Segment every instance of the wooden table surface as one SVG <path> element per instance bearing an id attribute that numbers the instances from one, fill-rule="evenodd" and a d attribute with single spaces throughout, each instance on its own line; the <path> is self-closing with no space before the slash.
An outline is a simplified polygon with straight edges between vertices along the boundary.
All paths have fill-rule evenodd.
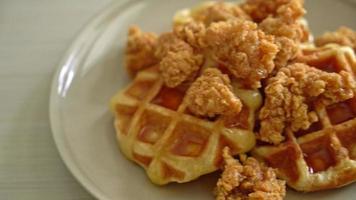
<path id="1" fill-rule="evenodd" d="M 60 59 L 81 28 L 97 13 L 110 3 L 110 0 L 0 0 L 0 129 L 0 200 L 30 200 L 34 199 L 61 200 L 94 199 L 74 178 L 66 168 L 57 151 L 51 133 L 48 114 L 48 104 L 51 81 Z"/>

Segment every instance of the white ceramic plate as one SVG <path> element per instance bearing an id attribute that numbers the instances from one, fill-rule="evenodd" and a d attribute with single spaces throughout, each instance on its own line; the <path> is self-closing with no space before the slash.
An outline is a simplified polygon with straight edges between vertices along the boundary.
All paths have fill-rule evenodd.
<path id="1" fill-rule="evenodd" d="M 118 149 L 112 124 L 113 118 L 108 109 L 108 103 L 111 96 L 129 82 L 123 67 L 122 58 L 128 26 L 135 23 L 147 31 L 161 32 L 169 30 L 173 14 L 176 10 L 196 4 L 197 0 L 187 0 L 183 1 L 169 0 L 131 1 L 116 1 L 93 19 L 78 37 L 64 58 L 56 75 L 53 82 L 50 100 L 50 111 L 51 125 L 56 143 L 63 159 L 70 170 L 86 189 L 99 199 L 106 200 L 129 199 L 133 200 L 188 199 L 213 199 L 212 190 L 217 175 L 209 175 L 191 183 L 183 184 L 173 184 L 163 187 L 159 187 L 150 183 L 142 169 L 124 158 Z M 346 25 L 356 28 L 356 2 L 351 0 L 307 0 L 308 19 L 314 33 L 319 34 L 326 30 L 332 30 L 341 25 Z M 287 200 L 300 199 L 350 199 L 355 192 L 356 184 L 341 189 L 311 194 L 302 194 L 291 191 L 288 192 Z"/>

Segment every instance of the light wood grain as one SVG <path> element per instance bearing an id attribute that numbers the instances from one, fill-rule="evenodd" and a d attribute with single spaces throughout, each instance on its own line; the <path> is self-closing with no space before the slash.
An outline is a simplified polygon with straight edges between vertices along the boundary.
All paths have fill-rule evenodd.
<path id="1" fill-rule="evenodd" d="M 49 1 L 41 0 L 0 0 L 0 134 L 0 200 L 42 199 L 61 200 L 93 199 L 71 175 L 60 158 L 52 138 L 48 116 L 48 103 L 51 79 L 63 54 L 80 30 L 89 20 L 93 16 L 110 2 L 109 0 L 53 0 Z"/>

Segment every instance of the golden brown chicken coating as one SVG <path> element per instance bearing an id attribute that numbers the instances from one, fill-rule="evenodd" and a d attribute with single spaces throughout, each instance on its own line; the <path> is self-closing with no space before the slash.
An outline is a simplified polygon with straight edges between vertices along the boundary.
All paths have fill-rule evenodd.
<path id="1" fill-rule="evenodd" d="M 174 32 L 178 37 L 186 42 L 196 49 L 201 49 L 205 47 L 206 45 L 205 39 L 206 29 L 205 25 L 201 22 L 198 22 L 192 21 L 190 22 L 182 25 L 178 25 L 174 27 Z"/>
<path id="2" fill-rule="evenodd" d="M 238 4 L 229 3 L 223 2 L 215 2 L 208 5 L 202 9 L 200 9 L 195 12 L 193 12 L 193 18 L 195 21 L 202 22 L 207 26 L 208 26 L 212 23 L 216 22 L 225 21 L 238 18 L 249 20 L 251 19 L 250 16 L 243 11 Z"/>
<path id="3" fill-rule="evenodd" d="M 280 49 L 276 56 L 275 61 L 274 59 L 275 65 L 275 71 L 277 71 L 281 68 L 286 66 L 291 61 L 295 59 L 300 53 L 301 52 L 300 47 L 298 43 L 286 37 L 276 37 L 275 41 L 279 48 Z"/>
<path id="4" fill-rule="evenodd" d="M 277 11 L 277 15 L 273 17 L 271 16 L 262 21 L 259 25 L 260 28 L 267 33 L 280 37 L 286 37 L 294 41 L 299 42 L 305 40 L 305 29 L 304 25 L 300 23 L 299 19 L 304 16 L 305 10 L 301 1 L 297 0 L 291 0 L 289 3 L 279 7 Z"/>
<path id="5" fill-rule="evenodd" d="M 283 134 L 286 128 L 290 129 L 293 133 L 301 129 L 306 130 L 314 122 L 318 121 L 318 117 L 309 105 L 313 102 L 327 105 L 348 99 L 353 98 L 356 85 L 352 78 L 352 75 L 342 70 L 339 74 L 325 72 L 302 63 L 296 63 L 283 68 L 278 72 L 276 76 L 269 79 L 267 87 L 265 89 L 265 100 L 264 105 L 260 111 L 259 117 L 261 121 L 261 128 L 259 132 L 259 139 L 266 142 L 277 144 L 284 140 Z"/>
<path id="6" fill-rule="evenodd" d="M 157 47 L 156 54 L 157 57 L 160 58 L 159 69 L 160 71 L 166 86 L 172 88 L 176 87 L 182 83 L 193 79 L 199 70 L 203 62 L 203 56 L 199 54 L 194 53 L 193 49 L 190 45 L 179 38 L 173 33 L 167 33 L 160 36 Z"/>
<path id="7" fill-rule="evenodd" d="M 212 117 L 218 115 L 222 115 L 235 114 L 240 112 L 242 108 L 242 104 L 239 98 L 235 96 L 232 92 L 232 88 L 229 77 L 221 73 L 218 69 L 214 68 L 207 68 L 202 74 L 191 86 L 188 90 L 186 97 L 189 110 L 194 114 L 201 116 Z"/>
<path id="8" fill-rule="evenodd" d="M 155 52 L 157 37 L 154 33 L 145 33 L 140 30 L 137 26 L 133 26 L 129 28 L 128 39 L 126 50 L 125 60 L 127 69 L 131 76 L 135 76 L 137 72 L 143 69 L 151 66 L 157 63 L 158 61 L 154 54 Z"/>
<path id="9" fill-rule="evenodd" d="M 203 61 L 203 57 L 200 55 L 194 55 L 191 51 L 185 50 L 187 51 L 183 51 L 175 52 L 171 51 L 160 61 L 159 68 L 166 86 L 173 88 L 176 87 L 185 81 L 188 81 L 194 78 L 200 67 Z"/>
<path id="10" fill-rule="evenodd" d="M 246 13 L 250 15 L 253 20 L 258 23 L 262 21 L 266 18 L 270 16 L 274 17 L 277 13 L 277 11 L 279 7 L 288 3 L 295 0 L 247 0 L 241 7 Z M 296 0 L 302 2 L 304 1 L 302 0 Z"/>
<path id="11" fill-rule="evenodd" d="M 303 1 L 296 0 L 292 0 L 288 3 L 284 4 L 278 8 L 275 16 L 270 16 L 263 20 L 259 25 L 262 30 L 268 34 L 276 35 L 276 42 L 278 45 L 280 50 L 277 55 L 275 62 L 276 66 L 276 70 L 287 65 L 289 61 L 294 59 L 300 51 L 300 43 L 308 40 L 309 34 L 305 26 L 299 20 L 305 13 L 303 6 Z"/>
<path id="12" fill-rule="evenodd" d="M 160 59 L 164 58 L 170 51 L 172 52 L 176 52 L 188 50 L 190 51 L 192 49 L 190 45 L 183 40 L 178 37 L 177 36 L 177 35 L 171 32 L 167 32 L 169 33 L 164 33 L 160 35 L 157 41 L 157 45 L 155 53 L 155 56 Z"/>
<path id="13" fill-rule="evenodd" d="M 228 148 L 224 148 L 223 155 L 225 163 L 224 170 L 220 178 L 217 183 L 217 186 L 215 190 L 216 194 L 216 200 L 282 200 L 286 194 L 286 190 L 285 181 L 279 180 L 276 177 L 276 175 L 273 169 L 265 166 L 260 163 L 255 159 L 251 157 L 247 158 L 241 155 L 242 164 L 237 160 L 234 159 L 229 153 Z"/>
<path id="14" fill-rule="evenodd" d="M 247 87 L 252 88 L 259 88 L 261 85 L 260 81 L 271 73 L 274 68 L 274 60 L 279 48 L 274 43 L 274 37 L 266 34 L 257 28 L 257 24 L 250 21 L 237 19 L 224 22 L 213 23 L 207 30 L 206 35 L 206 40 L 208 43 L 208 49 L 213 57 L 218 63 L 226 68 Z"/>

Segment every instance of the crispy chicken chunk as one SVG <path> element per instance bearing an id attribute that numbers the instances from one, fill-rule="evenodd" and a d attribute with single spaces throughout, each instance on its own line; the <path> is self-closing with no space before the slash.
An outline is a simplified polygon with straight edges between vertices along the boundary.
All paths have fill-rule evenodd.
<path id="1" fill-rule="evenodd" d="M 274 42 L 274 37 L 266 34 L 257 28 L 257 24 L 250 21 L 237 19 L 224 22 L 213 23 L 207 30 L 206 35 L 206 40 L 208 43 L 208 49 L 216 61 L 221 65 L 227 68 L 235 77 L 243 82 L 245 86 L 252 88 L 259 88 L 261 85 L 260 81 L 271 73 L 274 68 L 274 63 L 273 61 L 278 51 L 278 47 Z"/>
<path id="2" fill-rule="evenodd" d="M 159 69 L 161 73 L 166 86 L 172 88 L 176 87 L 185 81 L 192 80 L 195 76 L 199 70 L 203 62 L 203 56 L 195 53 L 192 47 L 172 33 L 163 34 L 158 40 L 158 43 L 156 53 L 156 57 L 160 58 Z"/>
<path id="3" fill-rule="evenodd" d="M 295 22 L 306 14 L 306 10 L 304 8 L 304 0 L 291 0 L 287 3 L 282 5 L 277 8 L 277 12 L 276 17 L 280 17 L 284 19 L 284 21 L 292 23 L 296 23 Z"/>
<path id="4" fill-rule="evenodd" d="M 242 108 L 242 104 L 239 98 L 235 96 L 232 92 L 232 87 L 230 83 L 230 80 L 227 75 L 222 74 L 218 69 L 214 68 L 207 68 L 203 73 L 191 86 L 188 90 L 186 96 L 188 104 L 188 109 L 194 114 L 202 116 L 213 117 L 217 115 L 222 115 L 235 114 L 240 112 Z"/>
<path id="5" fill-rule="evenodd" d="M 279 180 L 276 177 L 274 170 L 261 164 L 255 159 L 251 157 L 247 158 L 243 156 L 241 156 L 242 165 L 238 160 L 235 160 L 229 153 L 228 148 L 224 148 L 223 155 L 225 163 L 224 170 L 220 178 L 217 183 L 217 186 L 215 190 L 216 196 L 216 200 L 282 200 L 286 194 L 286 190 L 285 181 Z"/>
<path id="6" fill-rule="evenodd" d="M 295 0 L 247 0 L 246 3 L 242 4 L 242 8 L 246 13 L 250 15 L 253 20 L 258 23 L 262 21 L 266 18 L 270 16 L 274 17 L 277 13 L 277 11 L 279 7 L 288 3 Z M 302 2 L 304 0 L 297 0 Z"/>
<path id="7" fill-rule="evenodd" d="M 204 38 L 206 33 L 206 29 L 205 25 L 201 22 L 198 22 L 192 21 L 186 24 L 180 25 L 174 27 L 174 32 L 178 37 L 186 42 L 195 48 L 200 49 L 204 48 L 206 45 L 206 41 L 205 43 Z"/>
<path id="8" fill-rule="evenodd" d="M 157 40 L 157 36 L 153 33 L 143 33 L 137 26 L 133 26 L 129 28 L 128 39 L 126 50 L 126 55 L 125 57 L 127 70 L 131 76 L 135 76 L 137 72 L 143 69 L 151 66 L 157 63 L 157 59 L 154 54 Z"/>
<path id="9" fill-rule="evenodd" d="M 275 62 L 276 66 L 276 70 L 287 65 L 288 61 L 294 59 L 300 51 L 299 46 L 300 43 L 308 40 L 309 34 L 305 26 L 298 21 L 305 13 L 303 6 L 303 1 L 297 0 L 292 0 L 288 3 L 284 4 L 278 8 L 275 16 L 270 16 L 265 19 L 260 23 L 259 27 L 265 32 L 272 35 L 276 36 L 276 42 L 278 45 L 280 50 L 277 55 Z"/>
<path id="10" fill-rule="evenodd" d="M 192 49 L 190 45 L 183 40 L 176 36 L 178 35 L 175 34 L 170 32 L 168 33 L 164 33 L 158 38 L 156 51 L 155 52 L 155 56 L 160 59 L 164 58 L 170 51 L 173 52 L 185 51 L 187 50 L 192 51 Z"/>
<path id="11" fill-rule="evenodd" d="M 269 17 L 262 21 L 259 26 L 262 30 L 269 34 L 271 34 L 280 37 L 286 37 L 294 41 L 299 42 L 303 40 L 304 36 L 304 29 L 302 24 L 297 21 L 304 15 L 305 11 L 302 4 L 297 0 L 293 0 L 289 3 L 284 5 L 279 8 L 275 17 Z"/>
<path id="12" fill-rule="evenodd" d="M 200 55 L 195 55 L 190 51 L 182 51 L 176 52 L 170 51 L 161 61 L 159 67 L 164 81 L 167 86 L 172 88 L 176 87 L 185 81 L 188 81 L 194 78 L 200 67 L 204 58 Z"/>
<path id="13" fill-rule="evenodd" d="M 318 120 L 318 116 L 309 105 L 313 103 L 317 103 L 321 105 L 328 105 L 349 99 L 353 97 L 356 85 L 352 78 L 352 75 L 342 70 L 339 74 L 325 72 L 301 63 L 296 63 L 283 68 L 278 72 L 276 76 L 269 79 L 267 87 L 265 89 L 265 100 L 264 105 L 260 111 L 259 117 L 261 121 L 261 128 L 259 132 L 259 139 L 266 142 L 277 144 L 284 140 L 283 134 L 286 129 L 295 132 L 301 129 L 306 130 L 310 125 Z"/>
<path id="14" fill-rule="evenodd" d="M 286 37 L 276 37 L 276 43 L 280 49 L 274 61 L 275 63 L 275 71 L 277 71 L 281 68 L 286 66 L 289 62 L 290 61 L 294 59 L 299 55 L 300 51 L 300 47 L 298 43 Z"/>
<path id="15" fill-rule="evenodd" d="M 351 29 L 347 27 L 340 27 L 337 31 L 333 32 L 328 32 L 323 35 L 319 37 L 315 40 L 315 44 L 318 46 L 322 46 L 326 44 L 332 43 L 336 43 L 344 46 L 348 46 L 354 49 L 355 53 L 356 51 L 356 32 Z"/>
<path id="16" fill-rule="evenodd" d="M 206 26 L 208 26 L 212 23 L 216 22 L 225 21 L 238 18 L 250 20 L 251 19 L 248 14 L 247 14 L 242 10 L 238 4 L 235 4 L 223 2 L 216 2 L 209 5 L 202 9 L 193 12 L 193 19 L 199 22 L 203 22 Z"/>

